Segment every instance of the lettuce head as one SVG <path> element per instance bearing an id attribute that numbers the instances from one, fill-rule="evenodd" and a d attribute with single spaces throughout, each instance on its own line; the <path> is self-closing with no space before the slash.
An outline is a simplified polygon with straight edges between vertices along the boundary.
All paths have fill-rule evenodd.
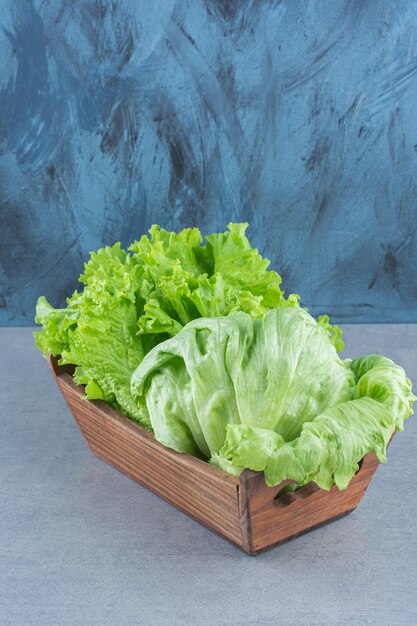
<path id="1" fill-rule="evenodd" d="M 286 478 L 294 480 L 300 485 L 313 481 L 328 490 L 334 484 L 344 489 L 357 470 L 359 462 L 367 452 L 374 451 L 381 462 L 385 461 L 386 446 L 394 430 L 402 430 L 404 419 L 412 413 L 413 396 L 410 383 L 402 368 L 386 357 L 368 356 L 353 361 L 340 359 L 325 329 L 302 308 L 270 309 L 262 318 L 256 319 L 242 312 L 231 313 L 228 317 L 198 319 L 189 323 L 174 337 L 158 345 L 146 355 L 133 374 L 131 380 L 132 395 L 139 400 L 145 400 L 156 438 L 164 445 L 208 459 L 219 468 L 237 475 L 245 468 L 264 471 L 267 485 L 276 485 Z"/>

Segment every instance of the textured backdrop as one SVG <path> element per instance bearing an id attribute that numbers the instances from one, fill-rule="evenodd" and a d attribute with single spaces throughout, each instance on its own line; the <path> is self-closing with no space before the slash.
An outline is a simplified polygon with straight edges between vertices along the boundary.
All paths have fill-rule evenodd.
<path id="1" fill-rule="evenodd" d="M 286 0 L 282 1 L 158 0 L 77 1 L 55 0 L 2 0 L 0 18 L 0 160 L 1 318 L 3 324 L 32 324 L 36 296 L 43 293 L 57 306 L 74 288 L 88 250 L 119 240 L 126 244 L 156 222 L 166 227 L 198 226 L 204 231 L 222 230 L 228 221 L 250 221 L 250 238 L 283 276 L 287 291 L 299 292 L 314 313 L 329 311 L 335 321 L 417 321 L 416 241 L 417 235 L 417 3 L 407 0 Z"/>

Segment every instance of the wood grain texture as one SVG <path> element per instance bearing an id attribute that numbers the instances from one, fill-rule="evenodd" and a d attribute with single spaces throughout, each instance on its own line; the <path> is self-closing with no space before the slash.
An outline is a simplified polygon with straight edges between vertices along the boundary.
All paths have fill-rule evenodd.
<path id="1" fill-rule="evenodd" d="M 135 423 L 121 415 L 103 402 L 83 400 L 83 388 L 75 384 L 69 372 L 58 373 L 55 359 L 51 359 L 51 365 L 58 385 L 83 435 L 92 451 L 98 456 L 212 530 L 217 532 L 238 545 L 242 543 L 239 517 L 238 496 L 239 480 L 192 456 L 178 453 L 159 444 L 152 435 Z"/>
<path id="2" fill-rule="evenodd" d="M 378 466 L 378 461 L 373 452 L 364 457 L 360 469 L 345 490 L 341 491 L 335 485 L 330 491 L 326 491 L 311 483 L 293 493 L 287 493 L 276 500 L 276 496 L 283 487 L 293 481 L 283 481 L 280 485 L 270 488 L 265 485 L 263 474 L 246 470 L 241 477 L 241 511 L 245 510 L 243 517 L 247 518 L 248 533 L 246 550 L 251 553 L 256 553 L 275 544 L 281 543 L 300 534 L 336 519 L 352 511 L 356 508 L 371 480 Z"/>
<path id="3" fill-rule="evenodd" d="M 249 554 L 253 555 L 348 513 L 355 509 L 369 484 L 379 463 L 373 453 L 365 456 L 357 473 L 345 491 L 340 491 L 336 486 L 327 492 L 312 483 L 295 492 L 276 497 L 284 486 L 292 482 L 287 480 L 272 488 L 266 486 L 263 473 L 246 470 L 237 478 L 220 471 L 209 464 L 186 454 L 180 454 L 158 443 L 154 436 L 101 401 L 83 400 L 84 389 L 73 382 L 71 367 L 60 367 L 52 356 L 49 361 L 52 373 L 90 449 L 99 457 L 175 506 L 202 524 L 240 547 Z"/>

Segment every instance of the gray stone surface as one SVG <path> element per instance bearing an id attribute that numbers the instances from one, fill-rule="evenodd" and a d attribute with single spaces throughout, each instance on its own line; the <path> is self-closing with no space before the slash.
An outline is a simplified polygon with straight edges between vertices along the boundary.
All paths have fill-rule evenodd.
<path id="1" fill-rule="evenodd" d="M 389 626 L 417 624 L 417 556 L 416 533 L 417 420 L 409 418 L 404 433 L 397 434 L 390 448 L 388 464 L 380 467 L 359 508 L 351 515 L 254 558 L 248 556 L 96 458 L 88 451 L 40 354 L 35 350 L 29 329 L 0 329 L 0 479 L 0 624 L 4 625 L 177 625 L 263 626 L 288 625 L 318 626 L 339 624 Z M 378 352 L 386 354 L 404 366 L 411 379 L 417 382 L 417 325 L 345 326 L 346 357 Z"/>

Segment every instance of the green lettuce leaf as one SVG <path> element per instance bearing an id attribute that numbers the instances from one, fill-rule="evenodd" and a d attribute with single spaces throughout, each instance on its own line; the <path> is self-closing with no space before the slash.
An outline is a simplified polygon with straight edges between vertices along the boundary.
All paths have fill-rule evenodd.
<path id="1" fill-rule="evenodd" d="M 261 303 L 265 308 L 274 307 L 288 306 L 280 287 L 282 279 L 275 271 L 268 271 L 270 262 L 260 256 L 257 249 L 252 248 L 245 234 L 248 223 L 228 224 L 228 232 L 210 235 L 206 237 L 208 249 L 213 260 L 213 273 L 220 273 L 231 288 L 231 298 L 238 297 L 239 291 L 248 292 L 261 298 Z M 297 305 L 298 299 L 294 295 L 290 303 Z"/>
<path id="2" fill-rule="evenodd" d="M 225 316 L 234 311 L 243 311 L 256 318 L 262 317 L 269 308 L 299 307 L 299 296 L 292 293 L 287 299 L 281 289 L 281 277 L 274 271 L 269 270 L 270 261 L 262 258 L 257 249 L 252 248 L 246 235 L 247 223 L 230 224 L 226 232 L 213 234 L 205 237 L 207 244 L 203 245 L 202 235 L 197 228 L 187 228 L 178 233 L 166 231 L 155 224 L 149 231 L 150 237 L 144 236 L 130 246 L 133 258 L 140 266 L 142 272 L 140 294 L 144 302 L 144 312 L 137 322 L 141 333 L 166 333 L 172 337 L 188 322 L 199 317 Z M 342 332 L 340 328 L 330 325 L 328 316 L 322 315 L 318 319 L 339 352 L 343 349 Z"/>
<path id="3" fill-rule="evenodd" d="M 98 316 L 94 303 L 85 299 L 82 314 L 75 329 L 70 331 L 70 346 L 61 353 L 61 364 L 76 364 L 74 379 L 78 384 L 86 385 L 86 397 L 90 399 L 102 399 L 150 430 L 150 422 L 144 404 L 135 402 L 130 391 L 130 380 L 132 373 L 143 358 L 144 352 L 141 337 L 137 337 L 137 315 L 134 303 L 124 298 L 119 299 L 109 298 L 106 304 L 102 301 L 102 310 Z"/>
<path id="4" fill-rule="evenodd" d="M 237 475 L 245 468 L 264 471 L 266 483 L 271 487 L 287 479 L 294 480 L 300 486 L 312 481 L 328 491 L 334 483 L 341 489 L 345 489 L 359 468 L 359 462 L 366 453 L 373 451 L 381 463 L 386 462 L 386 447 L 394 430 L 402 430 L 404 420 L 413 413 L 412 404 L 417 398 L 411 393 L 411 383 L 406 377 L 403 369 L 385 357 L 372 355 L 358 359 L 346 365 L 354 372 L 357 383 L 355 393 L 355 398 L 327 409 L 311 421 L 303 424 L 300 435 L 290 442 L 286 442 L 274 432 L 240 425 L 228 425 L 225 444 L 218 454 L 213 454 L 211 462 L 224 471 Z"/>
<path id="5" fill-rule="evenodd" d="M 344 349 L 344 342 L 342 338 L 342 330 L 339 326 L 330 324 L 328 315 L 320 315 L 317 319 L 318 324 L 322 326 L 328 335 L 331 341 L 335 347 L 337 352 L 342 352 Z"/>
<path id="6" fill-rule="evenodd" d="M 405 418 L 412 413 L 412 402 L 416 399 L 403 369 L 387 358 L 373 355 L 352 361 L 339 358 L 326 330 L 301 308 L 270 309 L 260 320 L 241 312 L 218 318 L 203 318 L 190 322 L 174 337 L 158 345 L 145 356 L 131 377 L 132 395 L 141 401 L 145 400 L 156 438 L 165 445 L 181 452 L 188 452 L 211 460 L 212 464 L 229 473 L 238 474 L 245 468 L 264 472 L 267 484 L 273 486 L 288 478 L 300 485 L 313 481 L 326 490 L 334 484 L 343 490 L 358 469 L 360 461 L 367 452 L 374 451 L 381 463 L 386 459 L 386 446 L 394 429 L 402 430 Z"/>
<path id="7" fill-rule="evenodd" d="M 45 355 L 49 353 L 55 356 L 60 355 L 69 345 L 69 330 L 76 326 L 79 315 L 79 309 L 80 303 L 79 294 L 75 293 L 73 297 L 67 299 L 68 308 L 62 309 L 56 309 L 52 307 L 44 296 L 39 297 L 37 302 L 35 322 L 43 326 L 42 330 L 34 333 L 36 345 Z"/>
<path id="8" fill-rule="evenodd" d="M 44 324 L 42 330 L 34 334 L 37 344 L 45 354 L 61 355 L 60 364 L 76 364 L 74 379 L 78 384 L 85 385 L 86 397 L 90 399 L 102 399 L 146 428 L 151 429 L 150 422 L 144 403 L 135 402 L 130 391 L 130 376 L 144 356 L 143 338 L 137 336 L 138 303 L 136 294 L 138 287 L 138 266 L 120 247 L 120 243 L 112 247 L 106 247 L 91 255 L 90 261 L 85 265 L 84 272 L 80 279 L 86 285 L 82 294 L 75 293 L 68 301 L 68 309 L 55 309 L 42 297 L 38 301 L 36 322 Z M 155 340 L 148 346 L 148 350 L 156 344 Z"/>
<path id="9" fill-rule="evenodd" d="M 149 231 L 150 237 L 145 236 L 132 244 L 127 253 L 118 243 L 93 252 L 80 277 L 84 289 L 71 295 L 64 309 L 54 309 L 43 296 L 37 301 L 36 322 L 42 325 L 42 329 L 35 333 L 36 345 L 46 354 L 61 355 L 61 362 L 76 365 L 75 379 L 86 386 L 86 397 L 93 399 L 102 399 L 150 429 L 150 424 L 145 405 L 132 400 L 128 378 L 147 353 L 157 344 L 176 335 L 191 321 L 203 317 L 217 318 L 235 312 L 244 312 L 256 320 L 262 318 L 270 308 L 299 308 L 299 297 L 293 294 L 286 298 L 280 287 L 281 279 L 277 273 L 269 270 L 269 261 L 261 257 L 256 249 L 252 248 L 245 234 L 247 224 L 229 224 L 227 232 L 207 236 L 205 244 L 198 228 L 185 229 L 178 233 L 170 232 L 155 225 Z M 326 319 L 323 328 L 339 348 L 343 343 L 335 329 Z M 210 450 L 202 445 L 202 454 L 209 454 Z"/>
<path id="10" fill-rule="evenodd" d="M 197 319 L 189 323 L 174 337 L 160 344 L 147 354 L 132 376 L 131 385 L 133 395 L 138 398 L 145 397 L 155 435 L 163 444 L 186 453 L 195 445 L 206 458 L 223 447 L 227 424 L 249 424 L 274 431 L 288 441 L 299 435 L 304 422 L 310 421 L 324 409 L 353 398 L 355 390 L 354 374 L 338 356 L 324 329 L 305 310 L 298 308 L 270 309 L 261 319 L 255 319 L 243 312 L 233 313 L 226 317 Z M 182 413 L 178 411 L 177 400 L 180 396 L 184 407 Z M 178 434 L 178 420 L 185 425 Z"/>
<path id="11" fill-rule="evenodd" d="M 143 282 L 140 292 L 145 303 L 144 312 L 138 322 L 141 333 L 165 332 L 173 336 L 188 322 L 199 317 L 225 316 L 234 311 L 244 311 L 256 318 L 263 316 L 270 307 L 297 307 L 299 298 L 293 294 L 287 300 L 280 288 L 281 278 L 276 272 L 268 270 L 270 262 L 260 256 L 257 250 L 252 248 L 245 234 L 248 223 L 238 224 L 228 224 L 228 232 L 212 234 L 206 237 L 207 243 L 203 246 L 201 232 L 197 229 L 184 229 L 179 233 L 169 232 L 154 225 L 150 230 L 150 238 L 144 236 L 129 247 L 133 257 L 142 268 Z"/>

